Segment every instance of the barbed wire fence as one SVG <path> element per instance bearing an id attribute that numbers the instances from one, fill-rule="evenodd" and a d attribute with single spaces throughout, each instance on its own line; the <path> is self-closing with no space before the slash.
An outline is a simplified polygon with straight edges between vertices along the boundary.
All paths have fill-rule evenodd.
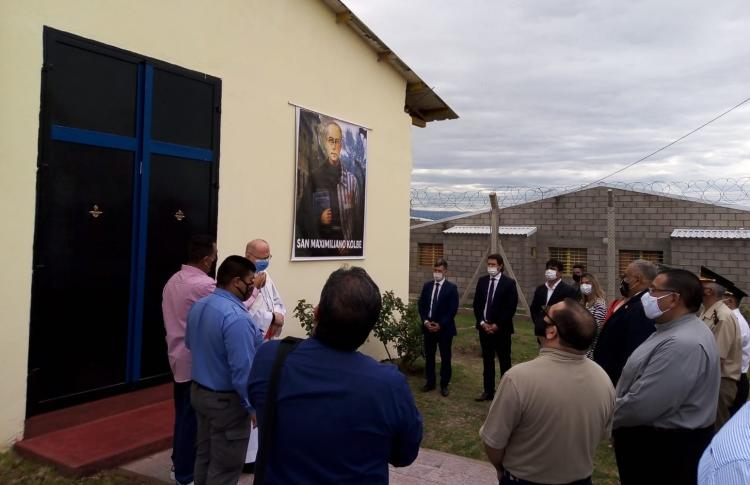
<path id="1" fill-rule="evenodd" d="M 423 186 L 411 187 L 411 209 L 466 211 L 489 209 L 488 193 L 495 192 L 501 208 L 530 202 L 570 192 L 588 186 L 584 184 L 577 185 L 536 187 L 526 186 L 502 186 L 463 191 L 433 186 Z M 750 177 L 736 177 L 684 182 L 678 181 L 628 182 L 609 182 L 599 185 L 626 190 L 631 190 L 669 196 L 685 197 L 708 203 L 746 206 L 750 207 Z"/>

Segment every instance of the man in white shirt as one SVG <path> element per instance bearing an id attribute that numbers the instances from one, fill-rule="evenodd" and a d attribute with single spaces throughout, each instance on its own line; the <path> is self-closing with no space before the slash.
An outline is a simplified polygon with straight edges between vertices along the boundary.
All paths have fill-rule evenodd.
<path id="1" fill-rule="evenodd" d="M 724 303 L 731 309 L 739 328 L 742 355 L 741 362 L 741 372 L 737 387 L 737 394 L 734 402 L 730 409 L 731 416 L 734 415 L 747 401 L 750 388 L 747 374 L 750 367 L 750 326 L 744 316 L 740 311 L 739 306 L 741 299 L 748 295 L 734 285 L 726 290 Z"/>
<path id="2" fill-rule="evenodd" d="M 272 257 L 271 250 L 269 243 L 262 239 L 254 239 L 246 245 L 245 257 L 256 265 L 255 289 L 245 304 L 254 323 L 263 332 L 265 341 L 280 335 L 286 313 L 285 307 L 278 290 L 267 270 Z"/>
<path id="3" fill-rule="evenodd" d="M 245 257 L 254 263 L 256 267 L 254 283 L 255 289 L 245 303 L 251 318 L 263 335 L 264 342 L 280 335 L 284 322 L 286 310 L 280 294 L 267 270 L 272 257 L 270 246 L 268 242 L 262 239 L 254 239 L 246 244 Z M 246 456 L 246 464 L 242 472 L 249 473 L 254 472 L 254 466 L 258 445 L 258 437 L 257 428 L 251 430 L 251 434 Z"/>

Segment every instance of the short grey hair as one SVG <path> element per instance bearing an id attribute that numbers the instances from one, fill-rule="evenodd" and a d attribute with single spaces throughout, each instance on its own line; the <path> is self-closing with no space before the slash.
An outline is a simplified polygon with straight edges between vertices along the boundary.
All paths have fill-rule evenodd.
<path id="1" fill-rule="evenodd" d="M 720 299 L 724 296 L 726 292 L 726 288 L 718 283 L 714 282 L 707 282 L 706 284 L 705 282 L 705 287 L 711 288 L 715 295 L 715 297 Z"/>
<path id="2" fill-rule="evenodd" d="M 649 261 L 642 259 L 637 259 L 630 264 L 633 264 L 644 278 L 649 281 L 653 281 L 658 274 L 658 270 L 657 266 L 653 263 Z"/>

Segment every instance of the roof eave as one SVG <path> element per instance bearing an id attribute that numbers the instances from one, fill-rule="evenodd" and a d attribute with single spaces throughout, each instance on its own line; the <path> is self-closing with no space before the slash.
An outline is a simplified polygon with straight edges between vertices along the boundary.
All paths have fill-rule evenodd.
<path id="1" fill-rule="evenodd" d="M 340 0 L 322 0 L 335 14 L 337 23 L 344 23 L 350 27 L 376 54 L 378 62 L 386 62 L 398 72 L 406 80 L 405 104 L 404 109 L 406 113 L 410 115 L 414 126 L 425 127 L 428 122 L 445 120 L 458 119 L 458 115 L 426 83 L 381 40 Z"/>

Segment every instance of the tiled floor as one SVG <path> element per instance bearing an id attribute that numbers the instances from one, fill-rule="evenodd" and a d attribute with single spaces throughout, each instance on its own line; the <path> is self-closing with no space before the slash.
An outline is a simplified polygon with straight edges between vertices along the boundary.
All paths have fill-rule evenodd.
<path id="1" fill-rule="evenodd" d="M 418 458 L 412 465 L 402 468 L 390 468 L 390 483 L 396 485 L 467 484 L 478 485 L 496 485 L 498 481 L 494 469 L 489 463 L 470 459 L 426 449 L 421 449 Z M 170 483 L 169 476 L 171 449 L 121 467 L 130 472 L 145 476 L 166 483 Z M 252 475 L 243 475 L 240 481 L 240 485 L 252 485 Z"/>

